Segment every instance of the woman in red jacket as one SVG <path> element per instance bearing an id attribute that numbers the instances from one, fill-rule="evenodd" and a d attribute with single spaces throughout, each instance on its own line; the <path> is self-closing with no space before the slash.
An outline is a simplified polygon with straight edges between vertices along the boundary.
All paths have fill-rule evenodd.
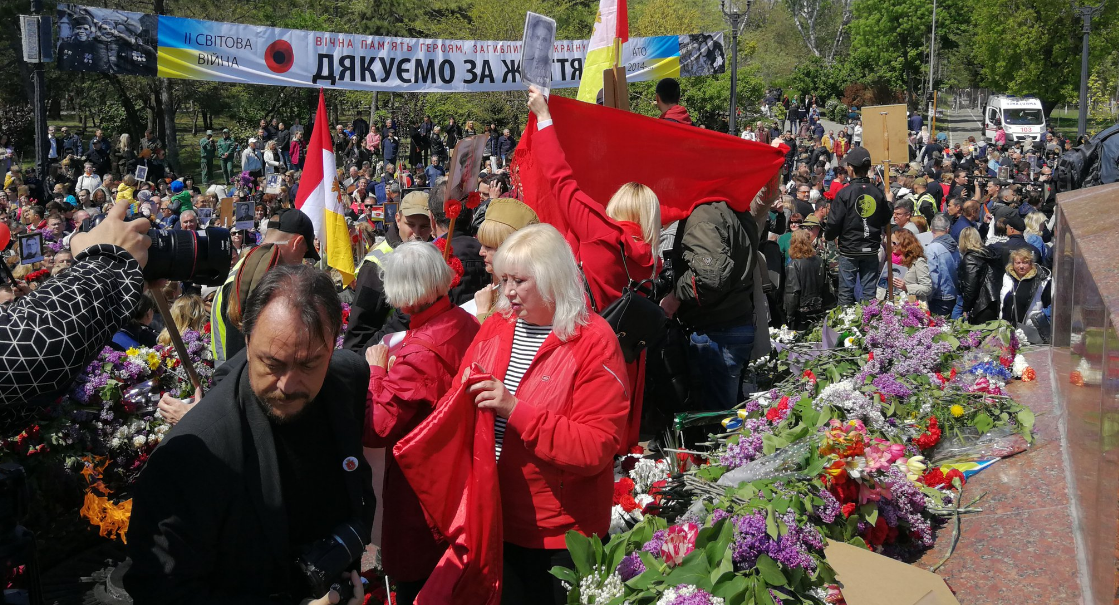
<path id="1" fill-rule="evenodd" d="M 658 259 L 657 245 L 661 228 L 660 205 L 656 194 L 647 186 L 634 182 L 628 183 L 619 188 L 604 207 L 580 190 L 555 133 L 546 98 L 533 86 L 530 90 L 528 105 L 537 118 L 537 132 L 533 138 L 533 157 L 552 184 L 552 195 L 559 206 L 558 212 L 552 213 L 554 225 L 565 237 L 586 277 L 595 311 L 600 312 L 621 297 L 623 287 L 632 279 L 638 282 L 654 277 Z M 624 455 L 638 441 L 644 381 L 644 354 L 639 358 L 627 366 L 628 386 L 632 399 L 630 410 L 618 453 Z"/>
<path id="2" fill-rule="evenodd" d="M 629 406 L 622 354 L 616 337 L 606 321 L 586 309 L 580 272 L 569 246 L 554 226 L 542 224 L 525 227 L 510 236 L 498 251 L 493 265 L 501 287 L 498 311 L 485 322 L 466 355 L 463 367 L 475 364 L 496 377 L 469 387 L 479 408 L 494 409 L 504 542 L 503 603 L 522 604 L 566 603 L 566 589 L 547 571 L 556 565 L 572 565 L 565 544 L 566 531 L 607 536 L 613 489 L 612 462 Z"/>
<path id="3" fill-rule="evenodd" d="M 434 539 L 416 496 L 391 455 L 392 446 L 417 426 L 432 412 L 439 397 L 451 388 L 454 374 L 480 326 L 471 314 L 452 304 L 447 295 L 453 279 L 453 273 L 436 248 L 428 243 L 411 242 L 402 244 L 384 259 L 383 282 L 387 302 L 410 316 L 410 328 L 391 360 L 387 346 L 379 344 L 365 350 L 371 376 L 367 396 L 367 424 L 364 430 L 364 446 L 388 448 L 384 477 L 382 553 L 384 569 L 396 582 L 398 603 L 410 605 L 446 549 Z"/>

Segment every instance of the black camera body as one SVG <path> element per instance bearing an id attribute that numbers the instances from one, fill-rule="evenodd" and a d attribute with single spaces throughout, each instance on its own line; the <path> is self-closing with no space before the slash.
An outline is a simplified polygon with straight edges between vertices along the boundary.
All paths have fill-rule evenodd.
<path id="1" fill-rule="evenodd" d="M 221 285 L 228 275 L 232 264 L 232 248 L 229 230 L 217 226 L 198 231 L 150 229 L 148 235 L 152 241 L 148 254 L 148 261 L 143 271 L 144 280 L 149 281 L 164 279 L 175 281 L 187 281 L 198 285 L 213 286 Z M 94 218 L 85 219 L 78 230 L 88 232 L 104 220 L 105 214 Z M 137 214 L 125 220 L 148 220 L 144 216 Z"/>
<path id="2" fill-rule="evenodd" d="M 337 526 L 330 537 L 319 540 L 306 547 L 296 564 L 311 588 L 313 597 L 320 598 L 333 589 L 341 595 L 340 603 L 345 603 L 353 594 L 353 586 L 349 580 L 340 580 L 341 575 L 348 570 L 353 562 L 361 557 L 365 547 L 367 531 L 363 531 L 358 522 L 347 522 Z"/>

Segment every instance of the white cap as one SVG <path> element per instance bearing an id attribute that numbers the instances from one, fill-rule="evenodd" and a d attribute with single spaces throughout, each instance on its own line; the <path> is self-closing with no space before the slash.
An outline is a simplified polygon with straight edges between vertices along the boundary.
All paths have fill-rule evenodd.
<path id="1" fill-rule="evenodd" d="M 899 198 L 908 196 L 912 193 L 911 192 L 910 190 L 904 187 L 903 187 L 898 190 L 897 198 L 898 197 Z"/>
<path id="2" fill-rule="evenodd" d="M 249 145 L 257 142 L 259 141 L 254 137 L 253 137 L 248 140 Z"/>

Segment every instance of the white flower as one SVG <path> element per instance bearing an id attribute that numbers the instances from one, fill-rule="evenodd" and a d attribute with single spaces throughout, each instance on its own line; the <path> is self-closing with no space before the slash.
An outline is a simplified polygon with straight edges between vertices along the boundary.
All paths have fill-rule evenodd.
<path id="1" fill-rule="evenodd" d="M 134 448 L 140 448 L 146 444 L 146 438 L 142 435 L 135 435 L 132 440 L 132 444 Z"/>
<path id="2" fill-rule="evenodd" d="M 656 482 L 668 478 L 669 474 L 668 463 L 664 460 L 654 460 L 643 458 L 636 463 L 630 474 L 635 484 L 635 493 L 641 494 L 647 493 L 651 485 Z"/>
<path id="3" fill-rule="evenodd" d="M 639 508 L 627 513 L 620 505 L 614 505 L 611 509 L 611 520 L 608 532 L 611 535 L 626 532 L 643 519 L 643 516 Z"/>
<path id="4" fill-rule="evenodd" d="M 110 441 L 110 447 L 111 449 L 115 449 L 120 447 L 122 442 L 120 438 L 116 437 L 113 437 Z"/>
<path id="5" fill-rule="evenodd" d="M 1029 368 L 1029 365 L 1022 354 L 1016 354 L 1012 366 L 1012 370 L 1014 377 L 1021 378 L 1022 374 Z"/>
<path id="6" fill-rule="evenodd" d="M 680 585 L 667 589 L 656 603 L 656 605 L 669 605 L 681 597 L 687 597 L 695 594 L 699 591 L 694 585 Z M 708 602 L 711 605 L 724 605 L 724 598 L 710 596 Z"/>
<path id="7" fill-rule="evenodd" d="M 1020 344 L 1029 344 L 1030 342 L 1025 332 L 1020 328 L 1015 329 L 1015 334 Z"/>
<path id="8" fill-rule="evenodd" d="M 595 573 L 583 578 L 580 582 L 580 604 L 604 604 L 623 595 L 624 591 L 621 579 L 617 572 L 613 572 L 599 585 L 598 574 Z"/>

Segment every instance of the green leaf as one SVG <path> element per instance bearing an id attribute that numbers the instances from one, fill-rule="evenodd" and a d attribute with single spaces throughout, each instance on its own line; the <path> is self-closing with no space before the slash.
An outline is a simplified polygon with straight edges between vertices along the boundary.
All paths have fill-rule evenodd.
<path id="1" fill-rule="evenodd" d="M 767 510 L 766 525 L 767 533 L 771 539 L 778 540 L 780 535 L 776 522 L 776 516 L 772 502 L 768 506 Z"/>
<path id="2" fill-rule="evenodd" d="M 606 549 L 605 563 L 604 567 L 609 572 L 615 570 L 625 556 L 625 549 L 627 542 L 623 536 L 619 535 L 612 538 Z"/>
<path id="3" fill-rule="evenodd" d="M 757 560 L 756 566 L 765 582 L 770 585 L 781 586 L 786 585 L 787 580 L 778 563 L 765 554 L 760 554 Z"/>
<path id="4" fill-rule="evenodd" d="M 714 465 L 709 465 L 701 468 L 697 471 L 697 474 L 700 478 L 713 483 L 718 481 L 727 471 L 725 467 Z"/>
<path id="5" fill-rule="evenodd" d="M 565 567 L 555 566 L 550 571 L 551 574 L 561 580 L 564 581 L 573 586 L 578 586 L 579 580 L 574 570 L 569 569 Z"/>
<path id="6" fill-rule="evenodd" d="M 573 529 L 566 533 L 565 539 L 567 547 L 580 577 L 589 576 L 592 572 L 595 562 L 593 558 L 592 551 L 591 540 Z"/>
<path id="7" fill-rule="evenodd" d="M 710 579 L 712 586 L 716 586 L 729 579 L 729 576 L 734 576 L 733 553 L 728 549 L 722 552 L 722 557 L 714 566 L 710 575 Z M 708 548 L 715 546 L 713 542 Z"/>
<path id="8" fill-rule="evenodd" d="M 757 582 L 754 586 L 754 600 L 757 605 L 776 605 L 768 591 L 768 587 L 765 582 Z"/>
<path id="9" fill-rule="evenodd" d="M 859 513 L 868 524 L 874 525 L 878 518 L 878 510 L 877 505 L 870 503 L 859 506 Z"/>
<path id="10" fill-rule="evenodd" d="M 850 544 L 864 549 L 868 549 L 868 548 L 864 540 L 860 537 L 855 537 L 846 542 Z"/>
<path id="11" fill-rule="evenodd" d="M 975 418 L 972 424 L 980 434 L 986 434 L 995 424 L 988 414 L 984 412 L 980 412 Z"/>
<path id="12" fill-rule="evenodd" d="M 1035 421 L 1035 414 L 1029 409 L 1024 407 L 1016 413 L 1016 417 L 1019 424 L 1023 430 L 1029 433 L 1032 433 Z"/>
<path id="13" fill-rule="evenodd" d="M 705 583 L 709 578 L 711 570 L 703 551 L 696 550 L 688 554 L 679 565 L 666 575 L 665 579 L 666 585 L 673 586 L 684 584 L 698 584 Z"/>
<path id="14" fill-rule="evenodd" d="M 744 603 L 745 599 L 745 593 L 752 587 L 750 581 L 745 577 L 736 574 L 733 578 L 723 582 L 715 584 L 712 594 L 717 597 L 723 598 L 727 605 L 734 605 Z"/>

